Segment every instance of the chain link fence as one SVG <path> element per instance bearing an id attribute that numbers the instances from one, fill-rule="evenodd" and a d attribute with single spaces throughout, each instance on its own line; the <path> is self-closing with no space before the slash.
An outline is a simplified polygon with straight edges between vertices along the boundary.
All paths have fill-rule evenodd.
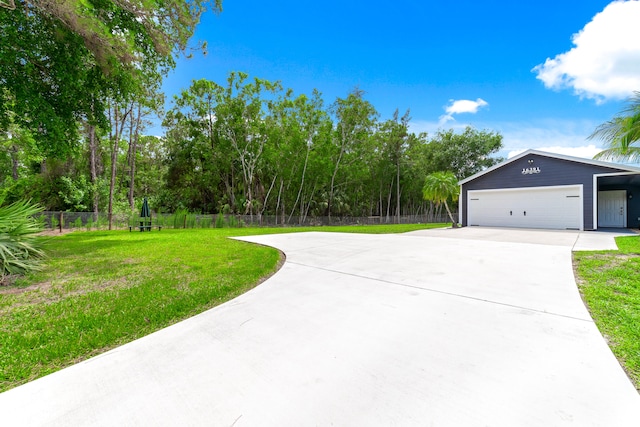
<path id="1" fill-rule="evenodd" d="M 172 214 L 152 214 L 152 223 L 154 227 L 171 228 L 218 228 L 252 226 L 275 227 L 346 225 L 362 225 L 395 224 L 446 223 L 450 222 L 448 215 L 440 213 L 434 213 L 396 217 L 377 216 L 365 217 L 300 217 L 253 215 L 196 214 L 185 212 L 177 212 Z M 41 213 L 40 217 L 46 229 L 57 230 L 107 230 L 109 226 L 109 219 L 107 214 L 95 214 L 91 212 L 74 212 L 46 211 Z M 140 216 L 133 214 L 112 214 L 112 229 L 135 229 L 139 224 Z M 458 213 L 453 213 L 455 219 Z"/>

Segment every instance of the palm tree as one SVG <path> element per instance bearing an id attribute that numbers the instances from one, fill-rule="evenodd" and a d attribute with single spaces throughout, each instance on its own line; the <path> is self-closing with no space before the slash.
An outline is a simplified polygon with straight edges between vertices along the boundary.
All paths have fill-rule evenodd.
<path id="1" fill-rule="evenodd" d="M 595 156 L 598 159 L 621 160 L 640 161 L 640 148 L 637 144 L 640 140 L 640 92 L 636 91 L 633 96 L 629 99 L 629 105 L 620 113 L 610 120 L 598 126 L 589 139 L 595 138 L 600 139 L 604 142 L 606 149 Z"/>
<path id="2" fill-rule="evenodd" d="M 432 201 L 438 205 L 443 203 L 451 220 L 453 229 L 458 227 L 457 221 L 453 217 L 447 203 L 448 198 L 454 199 L 458 197 L 460 189 L 456 176 L 451 172 L 435 172 L 427 175 L 423 188 L 423 196 L 425 200 Z"/>
<path id="3" fill-rule="evenodd" d="M 39 265 L 39 260 L 44 256 L 39 239 L 33 235 L 43 229 L 41 223 L 32 216 L 42 211 L 40 207 L 24 201 L 20 201 L 0 208 L 0 285 L 11 275 L 21 274 L 37 269 Z"/>

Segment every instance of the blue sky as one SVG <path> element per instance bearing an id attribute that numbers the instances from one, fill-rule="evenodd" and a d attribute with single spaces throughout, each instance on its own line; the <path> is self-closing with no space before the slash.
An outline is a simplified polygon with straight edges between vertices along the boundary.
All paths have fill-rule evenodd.
<path id="1" fill-rule="evenodd" d="M 176 68 L 165 80 L 164 89 L 169 97 L 190 85 L 192 79 L 205 78 L 224 84 L 229 71 L 244 71 L 255 77 L 278 81 L 298 94 L 310 94 L 315 87 L 322 93 L 326 104 L 346 95 L 356 86 L 365 91 L 365 96 L 378 110 L 381 120 L 389 119 L 397 107 L 401 113 L 410 108 L 412 130 L 433 133 L 439 129 L 462 128 L 467 125 L 503 133 L 505 149 L 499 155 L 506 156 L 531 148 L 584 157 L 594 156 L 601 142 L 585 140 L 597 125 L 609 119 L 625 106 L 624 100 L 640 87 L 640 1 L 542 0 L 534 2 L 415 0 L 397 0 L 393 2 L 351 0 L 315 2 L 291 1 L 224 0 L 222 14 L 206 13 L 193 39 L 208 41 L 208 55 L 196 54 L 190 59 L 181 58 Z"/>

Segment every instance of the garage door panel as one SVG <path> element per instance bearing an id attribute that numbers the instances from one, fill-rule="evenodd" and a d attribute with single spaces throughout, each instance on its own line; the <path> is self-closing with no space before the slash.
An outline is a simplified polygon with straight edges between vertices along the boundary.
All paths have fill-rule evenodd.
<path id="1" fill-rule="evenodd" d="M 468 192 L 468 225 L 537 228 L 564 229 L 582 229 L 582 186 L 568 186 L 566 187 L 548 187 L 522 188 L 503 190 L 472 190 Z"/>

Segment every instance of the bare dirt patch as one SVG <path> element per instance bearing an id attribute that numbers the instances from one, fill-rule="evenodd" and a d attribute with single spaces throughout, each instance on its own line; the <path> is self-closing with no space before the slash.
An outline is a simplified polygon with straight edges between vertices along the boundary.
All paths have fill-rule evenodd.
<path id="1" fill-rule="evenodd" d="M 58 236 L 70 233 L 75 231 L 77 230 L 71 229 L 62 229 L 62 232 L 58 229 L 52 230 L 54 229 L 46 229 L 48 230 L 43 230 L 43 231 L 36 234 L 38 236 L 48 236 L 46 237 Z"/>
<path id="2" fill-rule="evenodd" d="M 45 282 L 34 284 L 24 287 L 10 286 L 0 286 L 0 294 L 5 295 L 14 295 L 35 290 L 44 290 L 44 291 L 48 290 L 52 287 L 52 283 L 49 281 Z"/>

